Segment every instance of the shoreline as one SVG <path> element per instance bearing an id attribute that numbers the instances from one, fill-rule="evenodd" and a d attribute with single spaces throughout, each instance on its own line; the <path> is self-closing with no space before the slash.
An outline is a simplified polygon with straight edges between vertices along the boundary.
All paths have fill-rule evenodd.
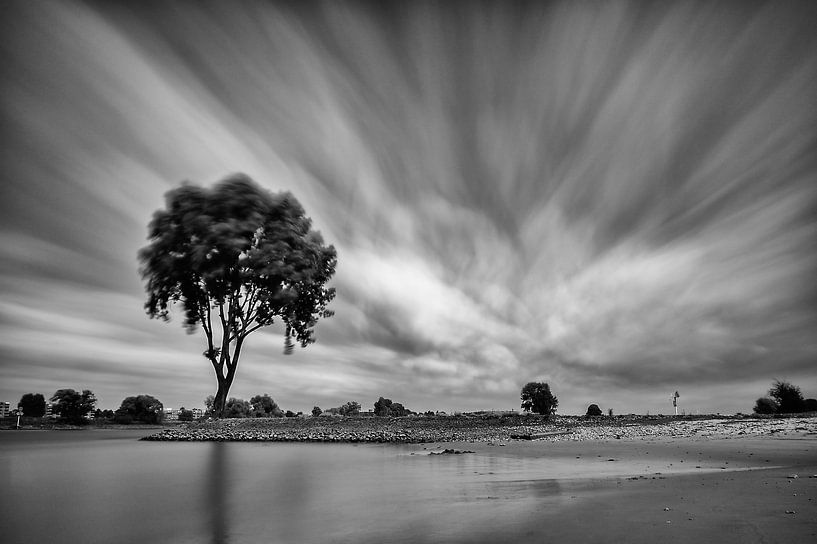
<path id="1" fill-rule="evenodd" d="M 642 418 L 600 418 L 519 416 L 485 417 L 415 417 L 393 418 L 356 417 L 342 418 L 272 418 L 212 420 L 165 428 L 142 439 L 153 441 L 232 441 L 388 443 L 420 444 L 433 443 L 507 443 L 511 441 L 544 441 L 548 442 L 602 440 L 638 440 L 660 438 L 725 438 L 745 436 L 784 436 L 794 434 L 817 437 L 817 416 L 782 418 L 723 417 L 683 418 L 662 417 Z"/>

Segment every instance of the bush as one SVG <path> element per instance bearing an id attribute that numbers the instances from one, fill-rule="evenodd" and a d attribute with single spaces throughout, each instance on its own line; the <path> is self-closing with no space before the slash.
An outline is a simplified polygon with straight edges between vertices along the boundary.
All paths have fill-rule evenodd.
<path id="1" fill-rule="evenodd" d="M 817 411 L 817 399 L 811 398 L 807 399 L 805 399 L 804 404 L 804 411 L 808 412 L 812 412 Z"/>
<path id="2" fill-rule="evenodd" d="M 360 404 L 355 401 L 351 401 L 338 408 L 338 413 L 343 416 L 355 416 L 359 414 L 360 410 Z"/>
<path id="3" fill-rule="evenodd" d="M 322 413 L 322 411 L 320 407 L 316 406 L 314 406 L 312 410 L 312 413 L 313 417 L 319 417 Z"/>
<path id="4" fill-rule="evenodd" d="M 601 410 L 597 404 L 592 404 L 588 406 L 586 414 L 587 417 L 592 417 L 599 416 L 603 415 Z"/>
<path id="5" fill-rule="evenodd" d="M 387 399 L 380 397 L 374 404 L 374 415 L 380 417 L 401 417 L 409 415 L 413 413 L 412 411 L 405 408 L 402 404 L 393 402 L 391 399 Z"/>
<path id="6" fill-rule="evenodd" d="M 790 383 L 776 380 L 769 391 L 769 396 L 775 400 L 778 406 L 777 413 L 796 413 L 804 411 L 804 406 L 805 402 L 799 387 L 795 386 Z"/>
<path id="7" fill-rule="evenodd" d="M 179 411 L 178 418 L 179 421 L 189 422 L 194 420 L 193 412 L 182 407 Z"/>
<path id="8" fill-rule="evenodd" d="M 267 394 L 262 395 L 256 395 L 250 399 L 250 403 L 252 406 L 252 413 L 253 417 L 281 417 L 283 412 L 272 398 Z"/>
<path id="9" fill-rule="evenodd" d="M 757 399 L 753 411 L 757 414 L 773 414 L 777 412 L 778 406 L 776 402 L 772 398 L 768 397 L 762 397 Z"/>
<path id="10" fill-rule="evenodd" d="M 230 397 L 225 406 L 224 415 L 225 418 L 247 418 L 252 416 L 252 408 L 249 402 L 243 399 Z"/>

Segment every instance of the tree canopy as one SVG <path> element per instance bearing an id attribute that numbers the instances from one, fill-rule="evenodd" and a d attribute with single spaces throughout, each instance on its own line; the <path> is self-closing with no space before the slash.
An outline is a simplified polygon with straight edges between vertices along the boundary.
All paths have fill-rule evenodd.
<path id="1" fill-rule="evenodd" d="M 521 398 L 522 402 L 521 406 L 524 410 L 544 415 L 550 415 L 555 412 L 558 405 L 558 398 L 551 393 L 549 384 L 541 382 L 529 382 L 521 389 Z"/>
<path id="2" fill-rule="evenodd" d="M 127 396 L 122 402 L 119 409 L 116 410 L 115 417 L 119 422 L 141 422 L 151 424 L 157 424 L 162 422 L 164 417 L 164 408 L 162 402 L 150 395 Z"/>
<path id="3" fill-rule="evenodd" d="M 69 423 L 80 424 L 85 423 L 85 417 L 94 410 L 96 399 L 95 395 L 89 390 L 83 390 L 81 394 L 72 389 L 60 389 L 50 398 L 53 413 Z"/>
<path id="4" fill-rule="evenodd" d="M 253 397 L 249 401 L 252 407 L 252 413 L 253 417 L 279 417 L 283 416 L 283 412 L 278 405 L 267 393 L 263 395 L 257 395 Z"/>
<path id="5" fill-rule="evenodd" d="M 27 393 L 22 396 L 20 400 L 19 405 L 21 408 L 24 416 L 31 417 L 41 417 L 45 415 L 46 409 L 46 403 L 43 395 L 39 393 Z"/>
<path id="6" fill-rule="evenodd" d="M 334 289 L 325 286 L 335 272 L 337 259 L 334 247 L 325 245 L 320 233 L 311 229 L 311 221 L 296 198 L 289 192 L 272 193 L 261 188 L 247 176 L 238 173 L 208 188 L 185 184 L 166 193 L 166 208 L 156 211 L 149 226 L 149 245 L 140 250 L 141 273 L 146 282 L 147 300 L 145 307 L 150 317 L 168 320 L 170 307 L 178 303 L 184 311 L 184 325 L 190 333 L 200 326 L 206 335 L 207 347 L 203 354 L 212 364 L 218 383 L 213 409 L 214 416 L 223 415 L 229 389 L 234 379 L 243 343 L 249 334 L 280 319 L 285 329 L 285 353 L 292 353 L 294 338 L 303 348 L 314 341 L 314 327 L 320 317 L 329 317 L 333 313 L 326 308 L 335 295 Z"/>

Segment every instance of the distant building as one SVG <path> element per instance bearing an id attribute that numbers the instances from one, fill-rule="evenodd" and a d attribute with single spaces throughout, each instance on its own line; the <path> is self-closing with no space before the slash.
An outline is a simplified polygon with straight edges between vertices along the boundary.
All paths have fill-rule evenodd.
<path id="1" fill-rule="evenodd" d="M 4 417 L 2 418 L 9 417 L 11 414 L 11 406 L 9 402 L 1 401 L 0 404 L 0 417 Z"/>
<path id="2" fill-rule="evenodd" d="M 172 408 L 164 408 L 164 419 L 169 421 L 178 420 L 179 410 L 175 410 Z"/>
<path id="3" fill-rule="evenodd" d="M 200 408 L 193 408 L 191 410 L 193 414 L 193 419 L 198 419 L 204 416 L 204 411 Z"/>

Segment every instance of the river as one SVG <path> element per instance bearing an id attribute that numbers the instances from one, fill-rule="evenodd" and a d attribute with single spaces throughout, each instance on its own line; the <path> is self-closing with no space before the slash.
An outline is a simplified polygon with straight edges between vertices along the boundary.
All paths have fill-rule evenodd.
<path id="1" fill-rule="evenodd" d="M 0 431 L 0 481 L 2 500 L 0 527 L 3 542 L 164 543 L 281 543 L 470 542 L 523 541 L 531 532 L 538 514 L 566 500 L 556 479 L 544 477 L 547 460 L 495 455 L 429 455 L 422 445 L 320 444 L 289 443 L 147 442 L 137 440 L 151 431 L 86 430 L 82 431 Z"/>

